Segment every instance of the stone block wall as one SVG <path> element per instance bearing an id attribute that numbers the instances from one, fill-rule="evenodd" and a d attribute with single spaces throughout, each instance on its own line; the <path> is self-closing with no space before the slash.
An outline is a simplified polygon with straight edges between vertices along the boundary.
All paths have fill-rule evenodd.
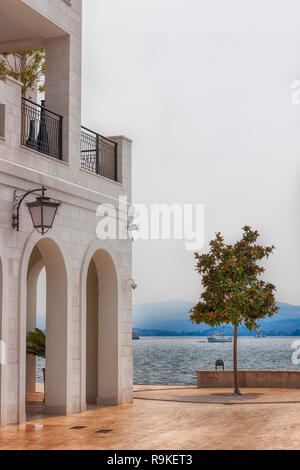
<path id="1" fill-rule="evenodd" d="M 85 352 L 84 295 L 86 287 L 83 281 L 88 258 L 100 249 L 106 251 L 113 261 L 116 270 L 118 283 L 118 322 L 117 329 L 118 369 L 117 373 L 118 391 L 117 403 L 127 403 L 132 401 L 132 367 L 131 336 L 132 296 L 130 284 L 132 247 L 130 240 L 99 240 L 96 235 L 97 216 L 96 211 L 99 204 L 109 203 L 116 207 L 117 219 L 127 222 L 127 210 L 131 200 L 131 141 L 123 136 L 112 137 L 118 144 L 119 180 L 116 182 L 80 169 L 81 82 L 81 0 L 23 0 L 23 3 L 59 26 L 67 33 L 61 38 L 48 39 L 45 44 L 48 57 L 46 87 L 48 98 L 47 106 L 64 117 L 63 162 L 34 151 L 20 145 L 21 117 L 21 83 L 6 76 L 0 77 L 0 259 L 2 286 L 2 294 L 0 300 L 0 338 L 6 343 L 7 363 L 0 366 L 0 425 L 25 422 L 26 357 L 25 351 L 27 295 L 27 268 L 33 248 L 44 239 L 49 239 L 55 243 L 63 257 L 68 278 L 67 297 L 67 333 L 66 344 L 67 358 L 66 413 L 76 413 L 85 410 Z M 11 226 L 14 192 L 22 193 L 43 185 L 47 188 L 47 196 L 59 202 L 60 207 L 52 230 L 44 237 L 34 230 L 26 205 L 22 205 L 20 216 L 20 231 L 16 232 Z M 119 197 L 125 197 L 128 202 L 119 206 Z M 35 199 L 36 194 L 28 197 L 28 202 Z"/>
<path id="2" fill-rule="evenodd" d="M 242 388 L 293 388 L 300 389 L 300 371 L 289 371 L 267 370 L 266 371 L 260 370 L 241 370 L 238 372 L 239 382 L 239 386 Z M 197 388 L 232 388 L 234 385 L 234 374 L 232 370 L 219 370 L 215 371 L 197 371 Z"/>

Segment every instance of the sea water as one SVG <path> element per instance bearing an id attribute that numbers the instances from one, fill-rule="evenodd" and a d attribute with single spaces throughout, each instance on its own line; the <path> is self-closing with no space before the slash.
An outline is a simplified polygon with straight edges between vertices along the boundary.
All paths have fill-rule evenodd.
<path id="1" fill-rule="evenodd" d="M 180 337 L 142 337 L 138 340 L 133 341 L 134 384 L 146 384 L 185 385 L 196 385 L 196 370 L 214 370 L 216 359 L 222 359 L 227 370 L 233 369 L 233 343 L 208 343 L 206 337 Z M 292 347 L 293 342 L 300 339 L 296 337 L 267 337 L 263 338 L 247 337 L 238 337 L 238 368 L 243 369 L 272 370 L 300 370 L 300 364 L 293 364 L 292 355 L 295 351 Z M 42 383 L 42 369 L 45 360 L 37 359 L 37 381 Z"/>

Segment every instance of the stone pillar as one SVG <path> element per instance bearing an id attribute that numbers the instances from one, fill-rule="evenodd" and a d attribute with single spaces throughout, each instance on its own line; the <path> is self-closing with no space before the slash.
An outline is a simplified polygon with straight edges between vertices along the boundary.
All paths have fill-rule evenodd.
<path id="1" fill-rule="evenodd" d="M 131 200 L 131 183 L 132 161 L 132 141 L 126 137 L 122 136 L 113 136 L 108 138 L 110 139 L 118 144 L 118 165 L 117 169 L 118 175 L 118 182 L 122 183 L 124 189 L 128 194 L 129 203 Z"/>
<path id="2" fill-rule="evenodd" d="M 6 374 L 5 375 L 6 369 L 6 346 L 5 348 L 6 336 L 3 308 L 4 304 L 3 300 L 3 269 L 1 255 L 0 256 L 0 426 L 5 425 L 6 423 L 6 417 L 5 396 Z"/>
<path id="3" fill-rule="evenodd" d="M 98 392 L 97 405 L 114 405 L 118 404 L 118 287 L 116 270 L 112 259 L 108 253 L 100 250 L 95 253 L 93 258 L 96 266 L 98 278 Z"/>
<path id="4" fill-rule="evenodd" d="M 118 404 L 129 403 L 133 401 L 133 377 L 132 354 L 132 290 L 130 284 L 127 280 L 132 277 L 132 242 L 124 239 L 122 242 L 122 252 L 121 265 L 119 268 L 120 285 L 122 293 L 120 297 L 121 302 L 119 306 L 118 319 L 119 326 L 118 337 Z M 114 136 L 109 138 L 118 143 L 118 180 L 122 185 L 122 194 L 126 194 L 128 206 L 132 201 L 131 172 L 132 174 L 132 141 L 126 137 L 122 136 Z M 127 211 L 129 207 L 124 204 L 120 204 L 118 218 L 122 221 L 125 228 L 127 227 L 128 219 Z"/>
<path id="5" fill-rule="evenodd" d="M 20 138 L 21 126 L 21 105 L 22 83 L 6 75 L 0 75 L 0 102 L 1 106 L 0 113 L 1 125 L 0 123 L 1 137 L 5 139 L 8 145 L 14 148 L 18 148 L 21 142 Z"/>
<path id="6" fill-rule="evenodd" d="M 63 160 L 69 162 L 71 172 L 74 176 L 78 173 L 80 166 L 80 143 L 81 121 L 81 39 L 74 36 L 65 36 L 58 38 L 50 39 L 46 41 L 45 98 L 47 108 L 63 116 Z"/>
<path id="7" fill-rule="evenodd" d="M 18 330 L 19 286 L 19 255 L 4 247 L 4 241 L 2 238 L 1 243 L 3 251 L 2 261 L 3 275 L 2 301 L 1 338 L 5 343 L 6 361 L 0 368 L 1 382 L 0 386 L 1 390 L 0 395 L 0 425 L 15 424 L 25 418 L 19 415 L 19 362 L 18 358 L 19 346 Z M 1 75 L 0 82 L 1 124 L 2 134 L 1 138 L 5 139 L 5 146 L 0 148 L 0 156 L 13 160 L 15 157 L 15 150 L 19 148 L 20 144 L 21 118 L 21 99 L 22 83 L 6 75 Z M 13 188 L 6 187 L 1 193 L 1 209 L 3 213 L 8 210 L 11 215 L 12 208 Z M 16 233 L 9 233 L 9 244 L 17 249 L 17 238 Z M 5 217 L 2 221 L 1 226 L 2 230 L 9 228 L 11 231 L 10 220 Z M 14 151 L 7 152 L 8 147 Z M 3 147 L 4 153 L 1 152 Z"/>

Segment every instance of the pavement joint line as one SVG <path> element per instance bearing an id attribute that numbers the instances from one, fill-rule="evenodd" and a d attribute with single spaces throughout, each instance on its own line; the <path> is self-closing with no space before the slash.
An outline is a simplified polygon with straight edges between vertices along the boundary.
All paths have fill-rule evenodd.
<path id="1" fill-rule="evenodd" d="M 201 404 L 206 404 L 211 405 L 209 404 L 226 405 L 258 405 L 289 404 L 300 404 L 300 401 L 291 401 L 269 402 L 242 402 L 226 403 L 222 402 L 202 401 L 181 400 L 167 399 L 152 398 L 140 397 L 134 397 L 134 399 L 139 400 L 157 401 L 170 402 L 182 403 Z"/>
<path id="2" fill-rule="evenodd" d="M 176 390 L 181 390 L 190 389 L 195 390 L 197 389 L 196 385 L 193 389 L 191 386 L 181 387 L 176 386 L 174 387 L 168 388 L 150 389 L 146 389 L 134 390 L 133 394 L 134 393 L 149 391 L 159 391 Z"/>

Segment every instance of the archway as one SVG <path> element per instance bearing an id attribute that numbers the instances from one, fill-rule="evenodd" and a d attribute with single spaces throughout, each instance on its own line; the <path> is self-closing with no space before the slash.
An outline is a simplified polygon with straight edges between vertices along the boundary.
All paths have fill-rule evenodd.
<path id="1" fill-rule="evenodd" d="M 26 328 L 26 333 L 33 330 L 37 327 L 37 293 L 38 280 L 41 272 L 44 267 L 44 261 L 36 245 L 32 252 L 29 262 L 27 274 L 27 305 Z M 30 355 L 26 355 L 26 394 L 34 394 L 36 391 L 36 358 Z"/>
<path id="2" fill-rule="evenodd" d="M 39 276 L 44 266 L 46 273 L 46 352 L 45 367 L 46 371 L 45 390 L 45 402 L 43 406 L 43 411 L 48 414 L 65 414 L 67 410 L 67 330 L 68 320 L 67 316 L 68 292 L 67 272 L 62 254 L 57 244 L 52 239 L 46 238 L 40 240 L 33 248 L 29 259 L 27 271 L 27 304 L 26 327 L 27 331 L 34 329 L 36 325 L 37 297 L 37 285 Z M 35 387 L 36 375 L 35 358 L 27 356 L 26 365 L 26 392 L 33 393 L 36 391 Z"/>
<path id="3" fill-rule="evenodd" d="M 118 402 L 118 290 L 117 275 L 114 263 L 107 251 L 100 249 L 94 253 L 90 261 L 87 272 L 86 283 L 86 401 L 89 404 L 106 405 L 116 405 Z"/>

